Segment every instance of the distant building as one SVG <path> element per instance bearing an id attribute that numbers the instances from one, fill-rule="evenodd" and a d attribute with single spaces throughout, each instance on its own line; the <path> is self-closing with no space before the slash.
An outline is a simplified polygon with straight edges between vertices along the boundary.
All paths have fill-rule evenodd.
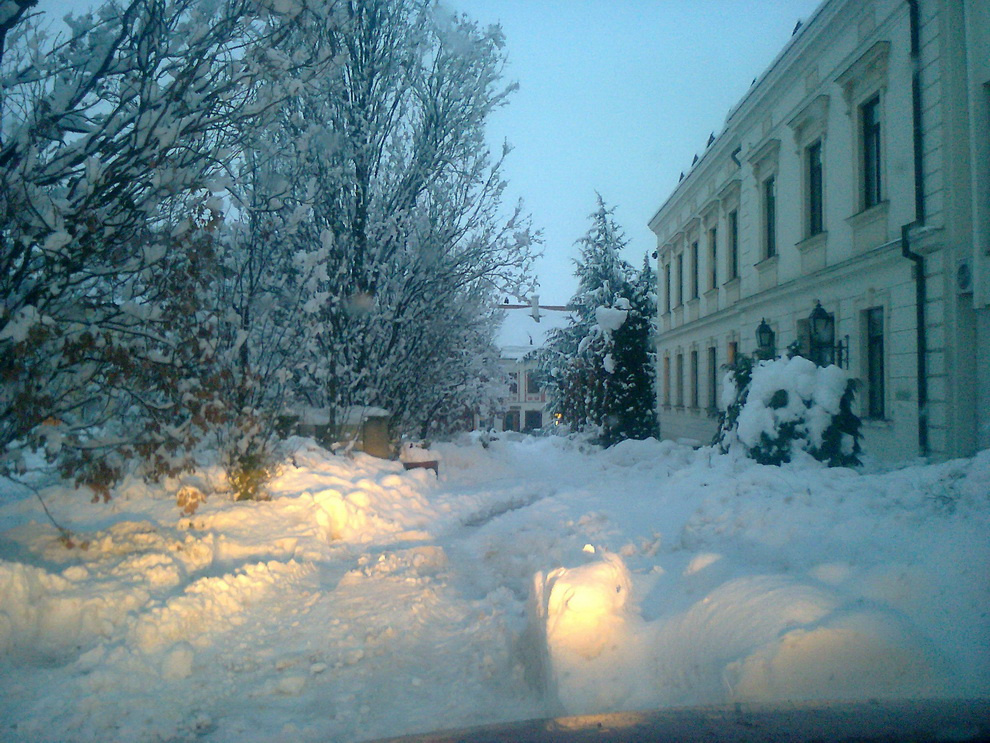
<path id="1" fill-rule="evenodd" d="M 550 422 L 546 420 L 546 396 L 537 373 L 534 353 L 544 346 L 549 331 L 568 326 L 571 315 L 565 306 L 540 305 L 538 296 L 534 296 L 530 305 L 504 304 L 500 308 L 505 314 L 497 339 L 500 350 L 502 367 L 509 385 L 501 407 L 491 419 L 478 421 L 478 427 L 500 431 L 507 430 L 526 432 L 542 428 Z"/>
<path id="2" fill-rule="evenodd" d="M 658 397 L 662 436 L 708 442 L 716 429 L 724 365 L 738 354 L 756 351 L 761 338 L 768 354 L 796 343 L 805 356 L 846 366 L 862 383 L 858 401 L 867 452 L 882 459 L 902 459 L 920 454 L 939 459 L 968 455 L 990 445 L 990 30 L 990 3 L 985 0 L 827 0 L 795 34 L 773 63 L 729 113 L 723 129 L 649 222 L 658 244 Z"/>

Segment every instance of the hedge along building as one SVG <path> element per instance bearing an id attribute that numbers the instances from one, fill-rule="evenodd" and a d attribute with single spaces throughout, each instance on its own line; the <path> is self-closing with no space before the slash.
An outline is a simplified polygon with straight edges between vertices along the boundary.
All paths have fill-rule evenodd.
<path id="1" fill-rule="evenodd" d="M 965 455 L 990 445 L 990 116 L 990 4 L 982 0 L 826 0 L 728 115 L 724 127 L 649 223 L 658 240 L 658 397 L 662 436 L 708 442 L 716 429 L 724 366 L 738 354 L 757 351 L 759 334 L 769 354 L 796 342 L 807 356 L 844 365 L 862 382 L 857 410 L 864 419 L 865 451 L 885 460 L 921 455 L 942 458 Z"/>

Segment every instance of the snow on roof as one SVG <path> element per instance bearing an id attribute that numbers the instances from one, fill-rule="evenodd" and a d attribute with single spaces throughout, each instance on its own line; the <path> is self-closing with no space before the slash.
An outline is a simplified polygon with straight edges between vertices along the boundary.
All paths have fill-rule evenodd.
<path id="1" fill-rule="evenodd" d="M 527 354 L 544 346 L 549 330 L 567 327 L 573 314 L 564 307 L 556 306 L 538 306 L 539 322 L 534 317 L 534 308 L 530 305 L 504 305 L 500 307 L 504 314 L 504 318 L 496 338 L 496 342 L 500 349 L 502 358 L 520 360 Z"/>

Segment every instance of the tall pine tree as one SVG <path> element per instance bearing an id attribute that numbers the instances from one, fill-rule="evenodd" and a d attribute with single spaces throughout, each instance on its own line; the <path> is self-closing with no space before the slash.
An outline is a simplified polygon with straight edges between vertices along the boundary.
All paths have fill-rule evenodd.
<path id="1" fill-rule="evenodd" d="M 654 278 L 648 264 L 638 276 L 620 254 L 628 242 L 614 218 L 614 207 L 608 208 L 599 194 L 597 210 L 590 215 L 592 227 L 579 242 L 581 255 L 577 261 L 575 274 L 579 281 L 578 290 L 569 303 L 575 315 L 569 326 L 552 334 L 539 357 L 540 369 L 546 380 L 551 412 L 559 415 L 561 421 L 576 430 L 597 432 L 603 444 L 610 445 L 627 438 L 644 438 L 657 435 L 656 415 L 653 402 L 652 317 L 655 310 Z"/>
<path id="2" fill-rule="evenodd" d="M 602 435 L 604 445 L 610 445 L 624 439 L 642 439 L 659 436 L 659 427 L 655 401 L 655 380 L 656 362 L 653 319 L 656 313 L 655 276 L 648 257 L 644 256 L 643 268 L 629 285 L 629 307 L 625 321 L 612 335 L 612 352 L 611 395 L 608 401 L 609 423 Z"/>

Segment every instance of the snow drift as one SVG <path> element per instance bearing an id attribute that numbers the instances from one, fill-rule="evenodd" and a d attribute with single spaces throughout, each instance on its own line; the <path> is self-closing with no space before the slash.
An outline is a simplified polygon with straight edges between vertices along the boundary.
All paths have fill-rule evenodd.
<path id="1" fill-rule="evenodd" d="M 629 441 L 603 451 L 576 440 L 512 437 L 481 446 L 470 439 L 438 446 L 445 465 L 440 476 L 365 456 L 335 457 L 308 440 L 296 439 L 267 502 L 235 503 L 212 491 L 191 515 L 175 504 L 181 481 L 149 486 L 132 479 L 120 484 L 110 504 L 94 504 L 40 470 L 32 474 L 51 511 L 75 530 L 71 550 L 58 540 L 32 492 L 10 481 L 0 481 L 0 734 L 4 741 L 118 741 L 154 739 L 352 741 L 568 712 L 588 713 L 679 705 L 916 696 L 990 698 L 990 629 L 985 614 L 990 601 L 990 453 L 938 465 L 856 470 L 832 468 L 807 459 L 778 468 L 667 442 Z M 206 472 L 196 482 L 208 490 Z"/>

